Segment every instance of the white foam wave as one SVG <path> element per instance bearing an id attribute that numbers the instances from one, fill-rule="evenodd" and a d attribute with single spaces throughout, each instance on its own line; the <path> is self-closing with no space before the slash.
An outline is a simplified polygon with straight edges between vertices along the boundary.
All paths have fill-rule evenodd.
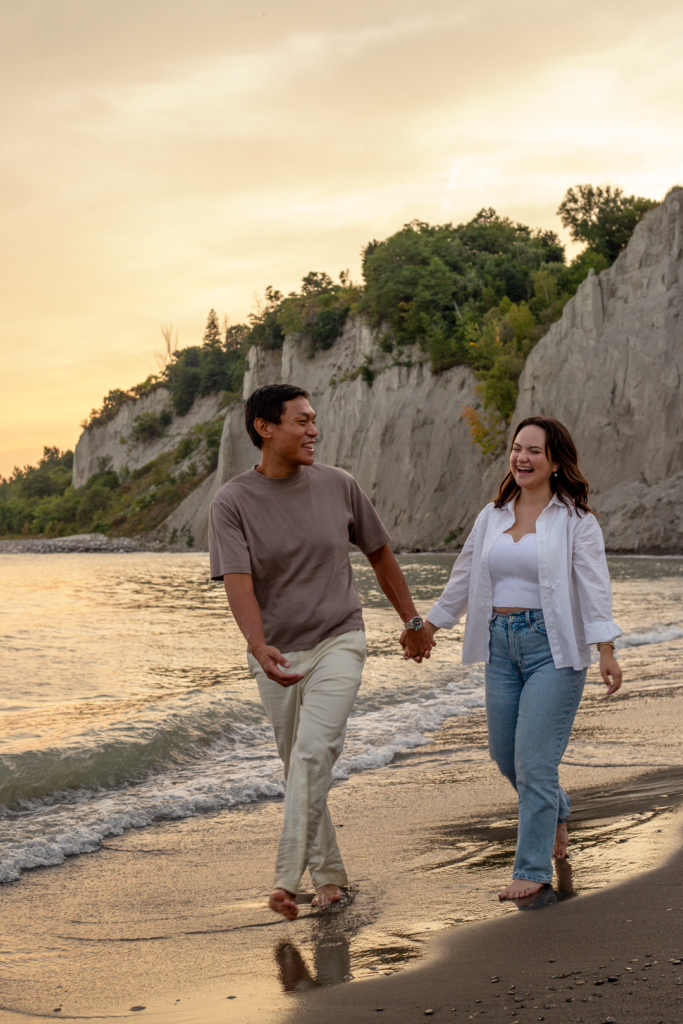
<path id="1" fill-rule="evenodd" d="M 25 815 L 5 823 L 3 849 L 0 855 L 0 882 L 17 880 L 22 870 L 60 864 L 69 856 L 96 850 L 105 837 L 122 834 L 126 829 L 148 825 L 157 820 L 190 817 L 202 811 L 217 810 L 270 797 L 281 796 L 284 792 L 284 782 L 281 773 L 265 768 L 260 772 L 221 785 L 218 773 L 211 771 L 193 778 L 160 778 L 151 783 L 99 796 L 83 792 L 78 802 L 41 809 L 29 816 Z"/>
<path id="2" fill-rule="evenodd" d="M 615 645 L 617 649 L 655 644 L 683 638 L 683 627 L 675 623 L 669 624 L 657 623 L 645 630 L 628 633 L 623 635 L 616 640 Z"/>
<path id="3" fill-rule="evenodd" d="M 350 772 L 380 767 L 390 763 L 395 754 L 418 747 L 430 742 L 429 734 L 439 729 L 446 719 L 468 713 L 472 710 L 484 707 L 483 673 L 475 670 L 469 672 L 467 681 L 457 684 L 450 684 L 445 695 L 418 703 L 411 701 L 385 708 L 380 711 L 367 713 L 357 718 L 352 717 L 349 721 L 345 751 L 335 767 L 335 778 L 346 778 Z"/>
<path id="4" fill-rule="evenodd" d="M 9 813 L 3 823 L 3 847 L 0 856 L 0 882 L 16 880 L 24 869 L 61 864 L 68 856 L 96 850 L 106 836 L 119 835 L 129 828 L 143 827 L 157 820 L 185 818 L 206 811 L 214 811 L 285 794 L 281 765 L 276 755 L 270 729 L 265 725 L 258 737 L 254 729 L 249 745 L 232 745 L 229 751 L 217 744 L 196 764 L 165 772 L 139 784 L 99 793 L 83 790 L 54 795 L 51 804 L 43 798 L 20 812 Z M 349 773 L 386 766 L 397 753 L 428 743 L 430 736 L 448 718 L 483 706 L 483 674 L 474 668 L 459 682 L 449 684 L 440 692 L 422 700 L 416 698 L 373 711 L 357 713 L 349 721 L 346 745 L 334 773 L 336 779 L 348 778 Z"/>

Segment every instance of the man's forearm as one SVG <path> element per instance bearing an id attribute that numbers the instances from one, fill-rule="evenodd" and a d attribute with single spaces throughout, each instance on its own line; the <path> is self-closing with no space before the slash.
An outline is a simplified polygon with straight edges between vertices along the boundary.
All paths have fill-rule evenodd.
<path id="1" fill-rule="evenodd" d="M 226 574 L 223 578 L 227 597 L 231 611 L 240 630 L 244 636 L 252 652 L 256 649 L 265 645 L 265 641 L 261 610 L 256 599 L 253 589 L 252 577 L 247 574 Z"/>
<path id="2" fill-rule="evenodd" d="M 291 669 L 290 661 L 274 647 L 267 645 L 265 639 L 261 611 L 254 593 L 252 577 L 248 574 L 224 574 L 223 580 L 230 607 L 237 624 L 248 643 L 251 653 L 258 662 L 268 678 L 284 687 L 289 687 L 303 679 L 303 675 L 295 673 L 284 673 L 282 669 Z"/>
<path id="3" fill-rule="evenodd" d="M 376 575 L 380 587 L 400 617 L 403 623 L 407 622 L 418 614 L 413 601 L 405 578 L 395 556 L 388 544 L 367 556 Z"/>

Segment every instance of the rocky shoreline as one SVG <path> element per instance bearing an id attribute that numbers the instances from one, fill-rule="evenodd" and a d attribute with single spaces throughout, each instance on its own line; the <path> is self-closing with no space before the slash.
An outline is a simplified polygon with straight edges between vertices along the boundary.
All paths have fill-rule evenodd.
<path id="1" fill-rule="evenodd" d="M 129 538 L 110 538 L 100 533 L 81 534 L 58 538 L 0 539 L 0 554 L 32 553 L 36 554 L 55 553 L 120 553 L 143 552 L 185 552 L 189 550 L 200 553 L 208 551 L 208 547 L 200 546 L 189 549 L 185 546 L 167 544 L 149 537 Z M 655 557 L 683 557 L 683 548 L 660 547 L 655 543 L 643 548 L 637 542 L 632 548 L 613 548 L 608 544 L 607 555 L 635 555 Z M 396 553 L 402 555 L 458 554 L 460 549 L 455 547 L 439 547 L 439 548 L 415 550 L 398 549 Z"/>
<path id="2" fill-rule="evenodd" d="M 0 540 L 0 554 L 5 553 L 89 553 L 93 552 L 110 553 L 126 553 L 142 551 L 166 551 L 167 546 L 158 541 L 142 538 L 110 538 L 100 532 L 90 534 L 80 534 L 57 538 Z"/>

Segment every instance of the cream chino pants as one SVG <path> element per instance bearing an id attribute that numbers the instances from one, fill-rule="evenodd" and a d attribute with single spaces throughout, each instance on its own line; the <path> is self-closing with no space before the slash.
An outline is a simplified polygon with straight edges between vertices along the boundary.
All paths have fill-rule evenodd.
<path id="1" fill-rule="evenodd" d="M 335 831 L 327 805 L 327 797 L 332 781 L 332 769 L 343 748 L 347 721 L 360 686 L 366 654 L 365 632 L 358 630 L 331 637 L 311 649 L 285 654 L 292 667 L 287 672 L 302 674 L 305 678 L 289 687 L 284 687 L 268 678 L 254 657 L 248 653 L 249 667 L 256 680 L 267 716 L 274 729 L 277 748 L 284 765 L 286 784 L 283 828 L 277 852 L 275 886 L 296 894 L 302 875 L 308 865 L 314 888 L 327 884 L 346 885 L 348 880 L 337 844 Z"/>

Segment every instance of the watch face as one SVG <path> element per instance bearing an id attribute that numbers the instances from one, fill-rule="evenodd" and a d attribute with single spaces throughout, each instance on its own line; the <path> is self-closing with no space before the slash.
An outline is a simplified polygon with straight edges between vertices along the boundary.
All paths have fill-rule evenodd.
<path id="1" fill-rule="evenodd" d="M 406 625 L 410 628 L 417 631 L 423 628 L 424 623 L 421 617 L 416 616 Z"/>

